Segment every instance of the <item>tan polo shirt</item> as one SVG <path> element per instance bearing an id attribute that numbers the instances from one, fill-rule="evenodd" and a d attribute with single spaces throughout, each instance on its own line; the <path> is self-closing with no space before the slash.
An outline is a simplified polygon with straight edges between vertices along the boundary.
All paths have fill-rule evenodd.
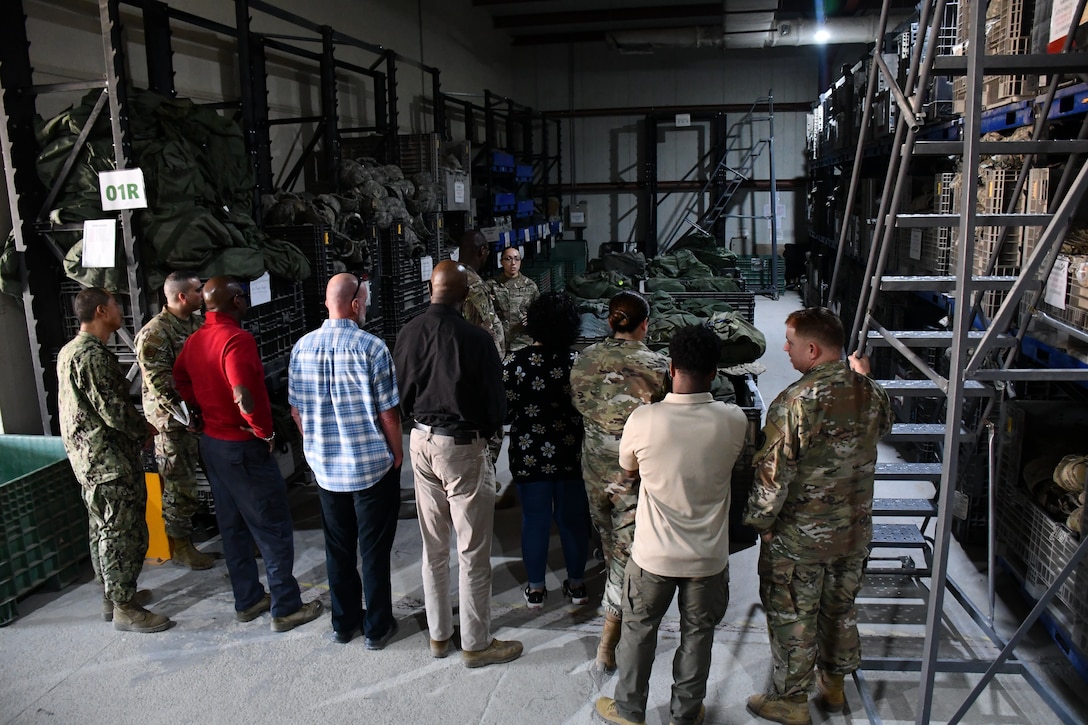
<path id="1" fill-rule="evenodd" d="M 641 568 L 659 576 L 691 578 L 716 574 L 727 568 L 729 547 L 728 518 L 732 469 L 745 444 L 747 420 L 743 411 L 736 405 L 714 401 L 710 393 L 686 394 L 668 393 L 662 402 L 636 408 L 627 420 L 620 444 L 620 463 L 625 470 L 639 470 L 641 476 L 632 557 Z"/>

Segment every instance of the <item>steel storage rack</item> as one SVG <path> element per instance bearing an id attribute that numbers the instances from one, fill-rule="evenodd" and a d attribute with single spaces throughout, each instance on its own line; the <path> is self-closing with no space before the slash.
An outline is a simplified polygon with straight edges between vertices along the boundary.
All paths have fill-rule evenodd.
<path id="1" fill-rule="evenodd" d="M 1088 381 L 1088 368 L 1060 368 L 1045 360 L 1033 367 L 1025 355 L 1030 337 L 1026 337 L 1037 300 L 1088 187 L 1086 123 L 1063 138 L 1045 139 L 1062 74 L 1085 72 L 1083 57 L 1068 52 L 1077 27 L 1075 21 L 1059 54 L 1021 53 L 1022 47 L 990 43 L 985 3 L 960 4 L 959 28 L 970 52 L 959 56 L 939 53 L 949 23 L 948 2 L 922 2 L 910 54 L 893 70 L 885 57 L 890 3 L 885 2 L 866 83 L 855 152 L 841 151 L 827 164 L 852 163 L 850 183 L 832 195 L 849 212 L 864 189 L 861 171 L 870 159 L 886 160 L 871 229 L 865 229 L 852 247 L 848 224 L 823 235 L 836 251 L 832 279 L 827 291 L 828 304 L 852 320 L 850 350 L 861 350 L 869 345 L 887 347 L 911 374 L 882 381 L 891 396 L 932 399 L 942 412 L 938 422 L 892 428 L 899 440 L 933 440 L 939 462 L 908 464 L 878 464 L 877 480 L 933 481 L 934 497 L 906 500 L 894 506 L 874 501 L 874 515 L 892 508 L 922 521 L 919 526 L 875 524 L 873 547 L 917 547 L 925 554 L 926 566 L 903 570 L 925 591 L 926 617 L 922 656 L 918 659 L 866 657 L 856 678 L 870 720 L 879 721 L 867 680 L 876 671 L 920 671 L 917 723 L 930 722 L 937 673 L 981 674 L 949 722 L 959 722 L 997 674 L 1022 676 L 1062 722 L 1076 722 L 1071 710 L 1040 679 L 1031 665 L 1015 656 L 1016 646 L 1062 588 L 1088 549 L 1088 539 L 1081 542 L 1053 575 L 1028 617 L 1010 637 L 997 633 L 994 620 L 995 528 L 988 531 L 989 614 L 948 576 L 948 553 L 964 467 L 976 461 L 972 448 L 994 451 L 997 436 L 994 412 L 1003 395 L 1039 381 Z M 985 118 L 994 119 L 995 86 L 983 78 L 1045 76 L 1045 94 L 1031 102 L 1036 110 L 1031 132 L 1024 140 L 997 141 L 982 137 Z M 940 656 L 946 593 L 954 598 L 999 653 L 992 659 L 949 659 Z M 910 204 L 911 175 L 946 169 L 922 163 L 951 156 L 961 159 L 960 208 L 919 209 Z M 918 260 L 927 231 L 949 229 L 948 274 L 894 274 L 897 248 Z M 1033 165 L 1043 157 L 1049 162 L 1067 160 L 1048 209 L 1026 211 L 1017 204 Z M 997 187 L 1008 182 L 1012 190 L 993 194 L 993 204 L 979 208 L 980 157 L 1006 154 L 1027 156 L 1015 179 L 988 177 Z M 936 77 L 962 78 L 962 119 L 933 123 L 926 106 Z M 905 312 L 918 305 L 896 301 L 903 293 L 943 303 L 946 321 L 910 329 Z M 1022 227 L 1038 229 L 1030 255 L 1020 255 L 1015 273 L 999 274 L 1012 261 L 1005 249 L 1009 236 Z M 988 498 L 992 522 L 1000 488 L 992 479 L 1000 469 L 991 462 Z M 1011 97 L 1009 117 L 1024 119 L 1023 99 Z M 1085 4 L 1078 1 L 1071 17 L 1079 21 Z M 875 100 L 886 89 L 888 113 Z M 936 205 L 948 201 L 935 189 Z"/>

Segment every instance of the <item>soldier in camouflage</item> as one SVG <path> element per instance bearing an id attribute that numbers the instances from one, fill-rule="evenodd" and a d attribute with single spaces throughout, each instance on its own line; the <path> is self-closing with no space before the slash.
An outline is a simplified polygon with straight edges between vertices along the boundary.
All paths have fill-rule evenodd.
<path id="1" fill-rule="evenodd" d="M 155 432 L 133 406 L 128 394 L 128 383 L 113 353 L 105 346 L 111 335 L 123 325 L 122 310 L 114 297 L 102 288 L 86 288 L 76 296 L 73 306 L 81 331 L 61 349 L 57 360 L 59 421 L 61 434 L 89 515 L 90 553 L 95 575 L 104 587 L 103 618 L 112 622 L 116 630 L 139 632 L 160 632 L 174 624 L 164 615 L 152 613 L 141 605 L 148 593 L 137 591 L 137 581 L 148 547 L 148 532 L 145 518 L 146 494 L 141 453 L 144 442 Z"/>
<path id="2" fill-rule="evenodd" d="M 781 723 L 803 725 L 811 722 L 807 697 L 815 680 L 818 707 L 835 713 L 844 707 L 843 678 L 860 667 L 860 651 L 855 600 L 863 582 L 863 570 L 872 534 L 872 502 L 878 441 L 891 430 L 892 415 L 889 398 L 881 386 L 869 378 L 868 358 L 851 355 L 846 363 L 840 359 L 845 337 L 840 320 L 826 308 L 807 308 L 787 317 L 785 350 L 801 378 L 780 393 L 768 410 L 764 444 L 754 458 L 757 480 L 749 496 L 745 522 L 761 532 L 762 544 L 759 559 L 760 593 L 767 618 L 772 652 L 774 693 L 749 697 L 748 709 L 756 715 Z"/>
<path id="3" fill-rule="evenodd" d="M 174 387 L 173 365 L 186 339 L 202 325 L 203 317 L 197 314 L 202 304 L 201 280 L 195 274 L 174 271 L 167 276 L 163 288 L 166 301 L 164 308 L 141 329 L 135 340 L 137 358 L 142 374 L 142 401 L 144 417 L 160 432 L 156 439 L 156 459 L 162 480 L 162 511 L 174 563 L 195 570 L 209 569 L 214 565 L 214 558 L 197 550 L 190 541 L 193 530 L 192 518 L 198 509 L 196 470 L 198 459 L 198 436 L 174 416 L 173 411 L 180 411 L 182 402 Z"/>
<path id="4" fill-rule="evenodd" d="M 526 332 L 525 323 L 526 314 L 530 304 L 541 295 L 535 282 L 520 272 L 521 264 L 521 255 L 517 247 L 511 247 L 503 250 L 500 258 L 503 270 L 499 278 L 490 281 L 496 311 L 502 323 L 507 354 L 533 344 L 533 338 Z"/>
<path id="5" fill-rule="evenodd" d="M 461 237 L 458 261 L 465 266 L 469 274 L 469 293 L 463 307 L 463 316 L 468 322 L 484 329 L 491 335 L 495 343 L 500 359 L 505 358 L 506 348 L 502 322 L 495 308 L 495 302 L 491 287 L 480 277 L 479 272 L 490 255 L 490 246 L 483 234 L 477 230 L 469 230 Z"/>
<path id="6" fill-rule="evenodd" d="M 574 363 L 570 378 L 574 406 L 583 417 L 584 431 L 582 455 L 582 472 L 588 496 L 591 518 L 600 535 L 606 560 L 607 578 L 604 596 L 606 619 L 597 655 L 596 667 L 608 673 L 615 670 L 615 648 L 619 638 L 622 607 L 620 596 L 633 537 L 638 491 L 629 487 L 619 463 L 619 444 L 627 418 L 635 408 L 662 400 L 667 392 L 668 358 L 650 350 L 643 343 L 648 327 L 649 305 L 638 293 L 623 291 L 610 299 L 608 320 L 614 336 L 584 350 Z"/>

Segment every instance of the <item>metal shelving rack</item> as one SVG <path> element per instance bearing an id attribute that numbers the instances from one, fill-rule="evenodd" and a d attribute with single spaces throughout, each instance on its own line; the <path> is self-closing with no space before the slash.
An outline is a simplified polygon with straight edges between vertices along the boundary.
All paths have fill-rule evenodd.
<path id="1" fill-rule="evenodd" d="M 1033 308 L 1088 186 L 1088 166 L 1082 163 L 1088 148 L 1088 117 L 1074 140 L 1044 140 L 1048 117 L 1062 74 L 1085 72 L 1084 58 L 1067 52 L 1086 2 L 1079 0 L 1063 53 L 1056 55 L 989 55 L 985 43 L 985 2 L 972 2 L 967 26 L 970 54 L 956 57 L 923 52 L 928 43 L 915 42 L 905 83 L 901 89 L 880 58 L 891 4 L 884 2 L 864 106 L 864 118 L 870 113 L 878 72 L 885 77 L 899 110 L 881 201 L 854 319 L 850 349 L 863 350 L 867 344 L 889 346 L 923 377 L 908 382 L 924 395 L 943 400 L 944 419 L 957 425 L 940 425 L 941 462 L 896 472 L 894 480 L 908 480 L 912 473 L 936 480 L 935 526 L 928 570 L 908 574 L 929 578 L 925 639 L 920 659 L 866 658 L 856 678 L 870 721 L 880 722 L 864 671 L 915 671 L 921 674 L 916 722 L 930 722 L 936 673 L 974 673 L 983 675 L 949 721 L 958 723 L 997 674 L 1020 675 L 1052 709 L 1061 722 L 1077 722 L 1076 717 L 1026 662 L 1016 659 L 1014 649 L 1088 551 L 1087 537 L 1017 630 L 1007 639 L 995 630 L 993 616 L 994 534 L 990 538 L 990 612 L 978 605 L 947 575 L 953 513 L 952 500 L 959 474 L 964 415 L 968 397 L 982 395 L 991 385 L 1003 390 L 1019 382 L 1053 380 L 1088 381 L 1088 368 L 1013 367 Z M 1037 155 L 1070 156 L 1054 197 L 1060 203 L 1047 214 L 1015 213 L 1015 201 L 1002 213 L 980 214 L 976 207 L 978 158 L 983 154 L 1010 153 L 1027 155 L 1019 186 Z M 982 106 L 983 76 L 1047 74 L 1050 82 L 1030 141 L 982 142 L 983 114 Z M 901 212 L 912 160 L 926 156 L 961 156 L 964 169 L 961 198 L 966 199 L 961 213 L 905 214 Z M 952 276 L 904 277 L 885 272 L 896 229 L 928 229 L 955 228 L 958 257 Z M 951 307 L 948 332 L 889 331 L 876 319 L 879 296 L 894 292 L 946 292 L 958 302 Z M 932 74 L 967 76 L 962 139 L 922 140 L 924 91 Z M 984 274 L 974 269 L 977 227 L 1026 227 L 1044 227 L 1033 253 L 1016 276 L 993 276 L 998 249 L 987 255 Z M 939 657 L 946 594 L 953 596 L 1000 653 L 992 659 L 954 660 Z M 946 1 L 921 3 L 919 27 L 931 38 L 938 37 Z M 841 279 L 845 276 L 844 235 L 838 241 L 836 262 L 829 292 L 832 306 L 837 303 Z M 949 369 L 942 375 L 916 349 L 945 347 L 950 353 Z M 866 142 L 866 126 L 861 127 L 846 209 L 851 209 Z M 992 290 L 1008 293 L 990 320 L 979 310 L 985 293 Z M 904 388 L 903 381 L 885 381 L 890 390 Z M 874 546 L 882 543 L 874 525 Z"/>

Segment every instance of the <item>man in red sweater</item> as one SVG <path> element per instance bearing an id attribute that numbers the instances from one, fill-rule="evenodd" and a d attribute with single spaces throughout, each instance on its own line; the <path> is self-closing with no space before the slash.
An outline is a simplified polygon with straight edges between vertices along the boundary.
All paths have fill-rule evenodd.
<path id="1" fill-rule="evenodd" d="M 283 632 L 315 619 L 323 609 L 319 600 L 303 604 L 293 570 L 293 527 L 284 480 L 271 453 L 276 442 L 262 364 L 254 338 L 239 325 L 248 308 L 248 299 L 239 282 L 227 276 L 212 277 L 204 286 L 203 296 L 207 312 L 204 326 L 188 338 L 174 365 L 175 387 L 183 399 L 200 410 L 203 416 L 200 450 L 215 502 L 216 515 L 235 599 L 236 619 L 246 623 L 271 610 L 273 631 Z M 260 584 L 254 549 L 255 540 L 264 559 L 270 594 Z"/>

